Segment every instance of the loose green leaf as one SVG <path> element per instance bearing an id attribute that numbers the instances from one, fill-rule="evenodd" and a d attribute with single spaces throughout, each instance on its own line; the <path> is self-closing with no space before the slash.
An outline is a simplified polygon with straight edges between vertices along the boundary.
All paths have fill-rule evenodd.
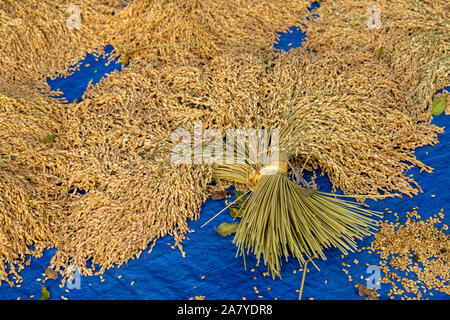
<path id="1" fill-rule="evenodd" d="M 56 136 L 51 134 L 46 136 L 45 136 L 43 140 L 43 143 L 46 144 L 54 143 L 55 142 Z"/>
<path id="2" fill-rule="evenodd" d="M 384 52 L 384 48 L 382 45 L 378 50 L 378 60 L 382 60 L 383 58 Z"/>
<path id="3" fill-rule="evenodd" d="M 240 208 L 234 207 L 230 207 L 230 216 L 234 218 L 239 217 L 241 217 Z"/>
<path id="4" fill-rule="evenodd" d="M 48 300 L 50 297 L 50 293 L 46 287 L 42 286 L 41 300 Z"/>
<path id="5" fill-rule="evenodd" d="M 447 97 L 440 97 L 442 98 L 437 98 L 433 100 L 432 105 L 432 114 L 436 116 L 437 116 L 443 113 L 445 110 L 447 106 Z"/>
<path id="6" fill-rule="evenodd" d="M 239 225 L 239 222 L 236 222 L 232 223 L 224 223 L 220 224 L 218 228 L 215 228 L 215 231 L 220 235 L 223 237 L 226 237 L 232 234 L 236 233 L 236 231 Z"/>

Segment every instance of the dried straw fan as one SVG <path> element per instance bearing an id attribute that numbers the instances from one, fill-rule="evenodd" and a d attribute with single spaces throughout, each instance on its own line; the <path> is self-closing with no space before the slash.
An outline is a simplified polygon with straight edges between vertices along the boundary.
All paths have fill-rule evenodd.
<path id="1" fill-rule="evenodd" d="M 357 203 L 338 198 L 343 196 L 321 192 L 298 184 L 302 179 L 290 165 L 289 159 L 298 153 L 300 147 L 307 148 L 297 137 L 302 137 L 308 130 L 309 121 L 304 121 L 308 108 L 301 108 L 294 112 L 290 112 L 290 116 L 284 124 L 278 126 L 278 161 L 260 162 L 250 161 L 250 154 L 256 152 L 247 144 L 245 148 L 245 163 L 237 164 L 220 164 L 215 167 L 213 178 L 230 181 L 247 185 L 250 193 L 243 203 L 239 213 L 241 220 L 233 241 L 238 246 L 238 254 L 243 255 L 251 253 L 260 261 L 261 255 L 273 277 L 280 276 L 281 259 L 283 255 L 287 258 L 290 253 L 303 265 L 308 260 L 318 257 L 325 259 L 324 248 L 337 247 L 344 253 L 355 250 L 357 246 L 355 240 L 373 233 L 377 224 L 371 217 L 378 213 L 363 208 Z M 269 148 L 267 154 L 271 158 L 275 153 L 272 134 L 267 134 L 262 140 Z M 274 133 L 273 127 L 269 132 Z M 293 173 L 291 179 L 289 172 Z"/>

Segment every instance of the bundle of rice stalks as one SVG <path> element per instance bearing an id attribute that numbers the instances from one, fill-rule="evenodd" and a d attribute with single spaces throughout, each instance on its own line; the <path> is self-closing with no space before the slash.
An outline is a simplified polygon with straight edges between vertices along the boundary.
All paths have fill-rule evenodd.
<path id="1" fill-rule="evenodd" d="M 285 32 L 291 27 L 297 25 L 300 18 L 306 14 L 310 1 L 304 0 L 287 0 L 274 2 L 265 0 L 226 1 L 220 0 L 201 1 L 197 0 L 178 0 L 174 1 L 162 0 L 153 1 L 145 0 L 134 0 L 126 9 L 116 14 L 111 23 L 111 27 L 106 28 L 103 35 L 116 50 L 117 54 L 127 61 L 131 58 L 131 62 L 137 61 L 153 62 L 156 66 L 162 62 L 188 64 L 199 60 L 203 63 L 226 49 L 235 46 L 245 46 L 270 48 L 279 37 L 278 32 Z"/>
<path id="2" fill-rule="evenodd" d="M 0 2 L 0 77 L 16 84 L 25 85 L 31 88 L 47 88 L 46 77 L 53 77 L 57 74 L 64 75 L 70 74 L 77 66 L 70 68 L 86 55 L 86 52 L 102 51 L 104 44 L 104 39 L 99 36 L 99 30 L 104 27 L 107 20 L 112 17 L 112 13 L 120 10 L 124 6 L 125 0 L 87 0 L 76 4 L 69 0 L 23 0 L 19 1 L 5 0 Z"/>
<path id="3" fill-rule="evenodd" d="M 81 189 L 87 193 L 73 195 L 67 206 L 68 214 L 61 222 L 55 247 L 58 249 L 50 264 L 64 276 L 70 266 L 77 266 L 83 275 L 91 275 L 95 271 L 99 274 L 112 267 L 119 266 L 140 255 L 151 243 L 164 236 L 173 235 L 176 246 L 183 252 L 181 242 L 189 230 L 187 224 L 188 220 L 198 218 L 199 209 L 208 196 L 207 184 L 210 180 L 211 171 L 205 166 L 176 165 L 170 161 L 172 125 L 183 118 L 175 109 L 169 109 L 160 103 L 156 85 L 143 76 L 135 73 L 130 69 L 121 73 L 115 72 L 94 87 L 89 88 L 82 102 L 68 106 L 64 135 L 59 138 L 62 148 L 70 148 L 72 154 L 77 156 L 79 165 L 72 167 L 67 183 L 73 189 Z M 190 121 L 187 117 L 182 121 Z"/>
<path id="4" fill-rule="evenodd" d="M 46 247 L 53 247 L 56 240 L 59 223 L 66 213 L 64 209 L 69 191 L 63 184 L 64 178 L 68 173 L 68 164 L 71 160 L 70 154 L 57 148 L 58 138 L 61 131 L 61 126 L 64 110 L 64 106 L 56 101 L 35 94 L 26 89 L 11 88 L 7 91 L 5 85 L 0 87 L 0 282 L 5 281 L 13 285 L 7 274 L 13 274 L 16 278 L 20 279 L 18 272 L 23 269 L 29 254 L 39 258 Z"/>
<path id="5" fill-rule="evenodd" d="M 262 103 L 274 89 L 275 83 L 270 78 L 269 65 L 273 55 L 272 51 L 248 48 L 235 48 L 220 54 L 205 65 L 192 65 L 188 66 L 172 65 L 161 68 L 156 73 L 154 68 L 140 68 L 138 72 L 152 79 L 157 83 L 162 103 L 169 108 L 175 110 L 183 110 L 183 115 L 191 124 L 196 120 L 201 120 L 205 129 L 217 129 L 224 133 L 226 129 L 241 128 L 254 128 L 260 125 L 280 120 L 279 115 L 281 111 L 276 106 Z"/>
<path id="6" fill-rule="evenodd" d="M 420 145 L 437 143 L 437 132 L 443 132 L 438 128 L 425 122 L 418 123 L 404 111 L 409 108 L 408 101 L 400 90 L 401 86 L 390 71 L 367 53 L 355 51 L 343 52 L 312 53 L 302 49 L 296 49 L 267 60 L 267 70 L 272 81 L 272 91 L 265 96 L 255 95 L 259 101 L 253 101 L 263 110 L 270 110 L 270 106 L 275 106 L 278 121 L 272 121 L 272 126 L 256 126 L 270 130 L 280 129 L 279 162 L 253 163 L 246 160 L 245 164 L 219 164 L 215 169 L 213 177 L 247 185 L 252 192 L 241 211 L 242 220 L 234 240 L 241 254 L 251 253 L 264 260 L 273 276 L 280 275 L 281 256 L 293 255 L 302 263 L 316 256 L 324 257 L 324 249 L 335 246 L 344 252 L 356 249 L 356 240 L 374 231 L 375 221 L 369 218 L 374 212 L 360 208 L 356 203 L 329 197 L 331 195 L 312 190 L 306 190 L 288 178 L 289 161 L 296 158 L 309 159 L 315 167 L 319 167 L 328 174 L 335 187 L 342 188 L 347 194 L 374 195 L 381 193 L 389 194 L 397 190 L 412 196 L 420 190 L 412 178 L 404 175 L 415 164 L 428 171 L 433 170 L 414 158 L 412 150 Z M 219 99 L 226 95 L 215 95 Z"/>
<path id="7" fill-rule="evenodd" d="M 319 168 L 328 175 L 333 185 L 348 194 L 381 194 L 398 192 L 411 196 L 423 191 L 412 176 L 407 174 L 409 169 L 416 166 L 422 171 L 433 172 L 432 168 L 418 160 L 413 151 L 420 146 L 438 144 L 438 133 L 443 133 L 443 129 L 429 123 L 427 114 L 413 115 L 409 112 L 414 106 L 408 97 L 404 84 L 387 66 L 378 63 L 378 59 L 367 52 L 357 50 L 320 52 L 312 53 L 304 49 L 295 49 L 280 56 L 274 66 L 272 75 L 277 84 L 277 95 L 283 96 L 286 107 L 312 105 L 316 111 L 304 120 L 312 123 L 311 130 L 305 131 L 299 136 L 292 138 L 303 140 L 303 147 L 296 154 L 304 160 L 310 157 L 311 168 Z"/>
<path id="8" fill-rule="evenodd" d="M 286 110 L 294 110 L 299 106 L 310 105 L 316 110 L 304 119 L 311 123 L 310 129 L 293 138 L 301 140 L 303 145 L 289 161 L 302 164 L 309 158 L 306 170 L 319 168 L 330 177 L 333 186 L 349 194 L 372 194 L 400 192 L 411 196 L 421 191 L 412 177 L 405 175 L 411 167 L 416 166 L 430 173 L 432 168 L 415 159 L 413 150 L 420 146 L 438 143 L 437 133 L 443 133 L 442 129 L 428 123 L 426 115 L 413 117 L 407 112 L 411 107 L 402 82 L 397 80 L 392 71 L 369 53 L 355 50 L 345 52 L 333 51 L 314 53 L 298 48 L 285 53 L 274 53 L 246 48 L 241 48 L 228 51 L 218 56 L 205 66 L 168 67 L 158 75 L 142 69 L 138 71 L 156 80 L 163 104 L 189 115 L 189 121 L 201 120 L 206 128 L 218 129 L 224 133 L 228 129 L 246 129 L 262 127 L 269 128 L 278 123 L 286 123 Z"/>
<path id="9" fill-rule="evenodd" d="M 2 223 L 0 231 L 0 280 L 13 285 L 7 274 L 12 273 L 20 280 L 18 272 L 23 268 L 27 253 L 39 257 L 46 247 L 58 249 L 50 265 L 65 278 L 76 265 L 83 275 L 92 274 L 97 269 L 99 273 L 139 256 L 151 243 L 166 235 L 173 235 L 177 247 L 183 252 L 180 244 L 188 230 L 187 221 L 198 218 L 199 208 L 208 196 L 211 171 L 205 166 L 176 165 L 170 162 L 171 134 L 174 128 L 190 121 L 189 113 L 160 103 L 156 83 L 130 69 L 122 73 L 116 72 L 96 86 L 89 88 L 82 103 L 64 104 L 26 89 L 2 87 L 0 122 L 2 131 L 0 162 L 0 218 Z"/>
<path id="10" fill-rule="evenodd" d="M 240 183 L 246 183 L 251 190 L 251 194 L 246 200 L 239 213 L 242 218 L 233 241 L 242 255 L 250 252 L 256 256 L 259 261 L 263 255 L 264 261 L 273 277 L 280 276 L 281 263 L 280 259 L 284 254 L 286 258 L 291 254 L 298 259 L 299 263 L 303 264 L 308 260 L 318 256 L 325 258 L 323 250 L 330 247 L 337 247 L 344 253 L 357 247 L 355 240 L 371 234 L 371 229 L 375 231 L 376 222 L 369 218 L 374 212 L 361 208 L 356 203 L 331 197 L 331 195 L 302 187 L 296 181 L 292 181 L 288 176 L 288 159 L 292 150 L 286 150 L 286 144 L 282 143 L 280 147 L 282 155 L 279 161 L 264 164 L 219 165 L 214 169 L 213 177 Z M 294 127 L 289 127 L 281 133 L 281 139 L 286 141 L 287 134 L 295 134 Z"/>
<path id="11" fill-rule="evenodd" d="M 411 105 L 408 111 L 411 115 L 421 115 L 425 112 L 431 115 L 430 106 L 434 93 L 448 85 L 450 65 L 450 56 L 448 51 L 450 46 L 450 36 L 448 31 L 450 27 L 450 5 L 448 1 L 442 0 L 425 1 L 415 0 L 383 0 L 379 1 L 340 0 L 336 1 L 324 1 L 316 12 L 320 17 L 306 21 L 302 29 L 307 35 L 305 46 L 310 49 L 324 52 L 330 50 L 353 50 L 366 51 L 378 59 L 380 64 L 386 65 L 392 69 L 398 79 L 404 83 L 408 99 L 411 99 Z"/>

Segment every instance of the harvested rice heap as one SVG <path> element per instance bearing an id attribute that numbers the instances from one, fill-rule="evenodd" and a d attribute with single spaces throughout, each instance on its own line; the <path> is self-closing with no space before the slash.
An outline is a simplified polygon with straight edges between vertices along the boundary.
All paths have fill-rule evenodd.
<path id="1" fill-rule="evenodd" d="M 216 58 L 206 67 L 175 68 L 168 77 L 170 83 L 180 84 L 183 90 L 164 95 L 170 100 L 167 104 L 173 106 L 181 103 L 192 110 L 192 114 L 203 112 L 200 119 L 211 128 L 277 128 L 288 131 L 280 143 L 287 152 L 285 160 L 309 160 L 308 168 L 321 168 L 322 172 L 327 173 L 335 188 L 339 188 L 348 194 L 374 195 L 400 192 L 411 196 L 421 190 L 410 176 L 405 176 L 406 171 L 415 165 L 429 172 L 433 170 L 416 159 L 412 151 L 418 146 L 437 143 L 437 134 L 441 129 L 424 121 L 419 123 L 406 112 L 411 106 L 405 96 L 402 83 L 397 81 L 391 70 L 367 52 L 356 51 L 313 53 L 301 48 L 285 53 L 275 54 L 247 49 L 235 49 Z M 261 238 L 262 243 L 255 243 L 255 236 L 259 227 L 252 225 L 257 217 L 253 217 L 253 222 L 246 222 L 246 214 L 252 214 L 244 210 L 242 222 L 234 240 L 243 253 L 250 248 L 259 258 L 263 256 L 273 274 L 279 275 L 280 263 L 277 259 L 282 255 L 288 256 L 290 251 L 302 264 L 309 257 L 320 256 L 325 259 L 322 248 L 337 246 L 343 251 L 355 249 L 353 239 L 369 234 L 371 222 L 358 222 L 359 226 L 350 224 L 346 231 L 343 218 L 341 231 L 331 231 L 328 241 L 310 242 L 300 250 L 294 246 L 274 250 L 270 256 L 263 252 L 265 237 Z M 249 166 L 225 166 L 215 170 L 214 177 L 246 184 L 246 177 L 251 176 L 253 168 Z M 343 243 L 332 241 L 330 235 L 334 232 L 347 240 Z M 247 182 L 247 186 L 255 192 L 257 186 Z M 353 233 L 353 227 L 361 230 L 362 234 Z M 246 241 L 247 230 L 253 230 Z"/>
<path id="2" fill-rule="evenodd" d="M 83 274 L 92 274 L 96 265 L 100 266 L 99 274 L 116 265 L 120 265 L 141 254 L 151 242 L 168 234 L 173 236 L 182 253 L 182 248 L 179 244 L 188 230 L 187 219 L 197 219 L 201 204 L 206 200 L 210 172 L 203 166 L 174 165 L 170 159 L 172 123 L 176 122 L 175 116 L 189 123 L 189 117 L 183 117 L 174 110 L 170 110 L 159 102 L 156 87 L 143 76 L 127 71 L 122 74 L 116 72 L 86 92 L 83 102 L 68 106 L 66 130 L 60 142 L 63 148 L 70 148 L 72 153 L 77 155 L 84 166 L 75 169 L 70 175 L 69 187 L 84 190 L 87 194 L 75 196 L 68 206 L 70 214 L 60 223 L 59 238 L 56 244 L 58 251 L 50 263 L 64 272 L 69 264 L 78 266 Z M 93 266 L 87 266 L 86 262 L 91 259 Z"/>
<path id="3" fill-rule="evenodd" d="M 413 165 L 429 172 L 433 169 L 414 158 L 413 150 L 420 146 L 437 143 L 437 133 L 443 133 L 442 129 L 425 121 L 419 123 L 406 112 L 412 107 L 406 96 L 403 83 L 397 80 L 389 68 L 367 52 L 351 51 L 344 52 L 332 51 L 313 53 L 299 47 L 284 53 L 274 53 L 259 50 L 238 48 L 228 51 L 214 59 L 207 66 L 172 66 L 162 70 L 158 82 L 167 86 L 157 88 L 162 94 L 163 103 L 171 107 L 186 110 L 192 121 L 201 119 L 205 127 L 218 129 L 272 127 L 278 123 L 287 124 L 288 117 L 298 109 L 305 108 L 309 115 L 304 119 L 310 129 L 300 136 L 291 136 L 293 142 L 302 141 L 303 146 L 297 150 L 294 159 L 308 160 L 307 169 L 320 167 L 323 172 L 328 174 L 334 186 L 349 194 L 378 194 L 399 192 L 411 196 L 421 191 L 412 178 L 404 175 Z M 151 68 L 141 68 L 141 72 L 151 79 Z"/>
<path id="4" fill-rule="evenodd" d="M 43 249 L 53 247 L 57 241 L 60 224 L 66 214 L 66 205 L 68 190 L 63 184 L 64 179 L 69 175 L 68 163 L 75 160 L 70 153 L 56 148 L 65 109 L 63 105 L 56 100 L 37 95 L 26 89 L 11 88 L 7 91 L 4 83 L 0 88 L 0 282 L 6 281 L 13 285 L 8 278 L 7 271 L 19 278 L 18 272 L 29 262 L 24 261 L 29 253 L 37 258 L 42 255 Z"/>
<path id="5" fill-rule="evenodd" d="M 64 171 L 54 183 L 60 185 L 61 205 L 54 217 L 53 239 L 42 245 L 59 249 L 50 263 L 64 275 L 69 265 L 77 265 L 84 274 L 92 274 L 97 264 L 100 268 L 97 274 L 140 255 L 151 242 L 167 234 L 172 234 L 178 247 L 188 231 L 187 220 L 197 218 L 200 207 L 208 195 L 208 184 L 211 180 L 212 166 L 178 165 L 171 163 L 170 152 L 174 144 L 170 136 L 173 130 L 183 127 L 191 130 L 194 120 L 202 120 L 204 129 L 255 128 L 288 124 L 288 116 L 297 110 L 306 114 L 298 123 L 306 131 L 295 131 L 288 140 L 299 146 L 291 159 L 309 160 L 308 168 L 319 167 L 329 175 L 335 187 L 354 194 L 373 194 L 399 191 L 410 195 L 417 192 L 412 179 L 403 175 L 410 166 L 417 165 L 427 170 L 432 170 L 415 159 L 412 150 L 420 145 L 436 143 L 437 126 L 425 123 L 414 123 L 403 111 L 408 108 L 404 94 L 396 89 L 399 85 L 386 68 L 370 55 L 354 52 L 344 56 L 340 53 L 314 54 L 301 49 L 275 54 L 268 51 L 242 48 L 223 53 L 206 65 L 168 65 L 157 70 L 149 65 L 136 64 L 120 72 L 115 72 L 95 86 L 88 89 L 82 102 L 62 108 L 54 148 L 71 156 L 64 159 Z M 26 171 L 38 177 L 35 167 Z M 85 190 L 87 194 L 75 194 L 76 189 Z M 15 162 L 7 159 L 10 166 L 16 166 Z M 21 153 L 29 161 L 29 153 Z M 41 131 L 39 141 L 46 135 Z M 96 265 L 87 265 L 89 259 Z M 50 160 L 47 165 L 58 163 Z"/>
<path id="6" fill-rule="evenodd" d="M 208 195 L 214 165 L 177 165 L 171 162 L 170 154 L 175 142 L 170 139 L 172 131 L 183 127 L 191 131 L 194 120 L 201 120 L 204 129 L 253 128 L 288 128 L 290 133 L 283 142 L 291 163 L 305 164 L 306 169 L 319 168 L 329 176 L 334 186 L 349 194 L 371 195 L 392 193 L 415 194 L 421 189 L 405 172 L 414 165 L 431 173 L 431 168 L 414 158 L 414 149 L 423 145 L 437 143 L 437 135 L 442 129 L 428 123 L 428 115 L 419 109 L 407 90 L 407 78 L 398 78 L 398 72 L 369 50 L 355 48 L 318 50 L 317 54 L 301 48 L 285 53 L 272 53 L 271 46 L 277 38 L 276 33 L 296 24 L 306 10 L 306 1 L 283 1 L 284 6 L 264 1 L 181 1 L 135 1 L 108 19 L 104 32 L 99 29 L 100 22 L 92 24 L 101 40 L 113 44 L 125 63 L 132 62 L 123 72 L 115 72 L 95 86 L 89 87 L 81 103 L 67 105 L 28 93 L 19 98 L 17 88 L 3 95 L 0 101 L 2 134 L 0 160 L 1 167 L 0 217 L 6 221 L 0 232 L 0 281 L 7 281 L 7 268 L 21 269 L 26 253 L 41 254 L 44 248 L 54 247 L 58 249 L 50 264 L 64 276 L 71 265 L 79 266 L 83 275 L 100 274 L 135 257 L 162 236 L 172 235 L 182 253 L 181 242 L 188 231 L 187 220 L 197 218 L 201 205 Z M 13 81 L 35 86 L 46 67 L 52 74 L 77 55 L 58 53 L 47 61 L 33 51 L 30 67 L 23 60 L 15 74 L 10 66 L 1 75 Z M 343 240 L 338 246 L 344 250 L 353 250 L 356 239 L 369 233 L 369 223 L 360 223 L 362 229 L 351 232 L 335 224 L 334 230 L 342 230 Z M 322 250 L 338 243 L 322 239 L 308 252 L 295 251 L 295 257 L 300 261 L 318 255 L 324 258 Z M 290 253 L 286 249 L 264 257 L 278 275 L 280 263 L 272 261 Z M 104 2 L 111 8 L 119 4 Z M 32 78 L 20 78 L 30 72 Z M 244 240 L 237 245 L 248 246 Z M 55 41 L 55 47 L 65 46 Z M 26 248 L 33 245 L 36 251 Z"/>
<path id="7" fill-rule="evenodd" d="M 412 101 L 409 113 L 422 119 L 425 109 L 429 118 L 431 114 L 430 106 L 434 93 L 448 85 L 450 66 L 450 32 L 450 3 L 445 0 L 422 1 L 418 0 L 381 0 L 376 2 L 367 0 L 338 0 L 336 1 L 324 1 L 315 13 L 320 17 L 306 21 L 302 27 L 307 36 L 304 46 L 316 51 L 340 50 L 344 51 L 353 49 L 368 52 L 379 59 L 381 63 L 392 69 L 397 78 L 406 84 L 406 97 Z"/>
<path id="8" fill-rule="evenodd" d="M 9 272 L 20 281 L 19 271 L 27 264 L 26 254 L 40 257 L 44 249 L 56 247 L 58 250 L 51 263 L 65 277 L 69 266 L 76 265 L 84 275 L 93 273 L 96 264 L 100 266 L 100 273 L 115 265 L 120 265 L 137 256 L 153 241 L 168 234 L 173 235 L 177 246 L 187 231 L 187 220 L 197 218 L 200 206 L 206 199 L 210 172 L 203 167 L 173 165 L 170 160 L 171 115 L 177 112 L 162 113 L 153 92 L 155 87 L 144 78 L 131 73 L 124 83 L 124 75 L 116 73 L 119 79 L 112 76 L 87 93 L 83 103 L 64 105 L 53 99 L 13 88 L 0 96 L 1 151 L 0 164 L 0 227 L 0 280 L 13 284 L 8 277 Z M 86 267 L 88 259 L 94 264 Z M 78 193 L 82 189 L 86 194 Z"/>
<path id="9" fill-rule="evenodd" d="M 278 32 L 286 32 L 290 27 L 298 25 L 301 18 L 305 16 L 310 0 L 285 0 L 281 1 L 253 0 L 154 0 L 133 0 L 126 8 L 114 16 L 109 28 L 105 28 L 102 36 L 115 48 L 116 52 L 121 58 L 131 62 L 138 60 L 159 65 L 163 62 L 185 64 L 195 62 L 204 62 L 228 48 L 235 46 L 245 46 L 271 48 L 279 37 Z"/>
<path id="10" fill-rule="evenodd" d="M 46 77 L 53 77 L 57 74 L 64 75 L 70 74 L 76 68 L 75 64 L 86 55 L 86 52 L 92 52 L 96 50 L 100 53 L 105 44 L 98 31 L 103 28 L 107 20 L 112 17 L 112 13 L 122 8 L 125 2 L 124 0 L 87 0 L 75 3 L 69 0 L 1 0 L 0 5 L 0 77 L 18 85 L 25 85 L 31 88 L 47 88 Z"/>
<path id="11" fill-rule="evenodd" d="M 68 10 L 71 1 L 3 1 L 0 6 L 0 52 L 1 80 L 20 86 L 27 86 L 26 90 L 10 89 L 2 101 L 2 125 L 9 129 L 2 132 L 2 163 L 10 169 L 2 182 L 2 216 L 8 221 L 2 230 L 0 280 L 8 281 L 6 272 L 22 268 L 24 253 L 32 253 L 26 246 L 34 246 L 38 256 L 46 246 L 59 248 L 52 262 L 64 275 L 68 265 L 77 264 L 84 274 L 91 274 L 94 268 L 87 269 L 86 260 L 101 266 L 101 272 L 115 264 L 120 265 L 141 252 L 151 241 L 168 234 L 173 234 L 178 244 L 187 230 L 186 218 L 196 218 L 201 204 L 205 199 L 209 170 L 199 167 L 175 167 L 168 160 L 171 129 L 189 121 L 188 110 L 172 108 L 170 113 L 164 113 L 165 106 L 157 101 L 158 84 L 131 72 L 116 84 L 113 77 L 99 85 L 104 89 L 93 89 L 82 104 L 64 107 L 28 92 L 46 87 L 45 76 L 69 75 L 78 65 L 72 66 L 88 52 L 100 52 L 104 44 L 139 46 L 156 40 L 164 44 L 168 40 L 202 42 L 196 49 L 181 46 L 173 50 L 148 50 L 140 55 L 143 61 L 167 60 L 171 64 L 177 57 L 184 63 L 186 56 L 207 59 L 238 41 L 269 47 L 275 40 L 276 31 L 283 31 L 296 23 L 299 15 L 306 12 L 306 1 L 285 1 L 277 8 L 269 2 L 249 1 L 245 4 L 216 1 L 203 2 L 183 1 L 135 1 L 127 7 L 125 15 L 119 15 L 125 1 L 87 1 L 78 5 L 81 20 L 77 21 L 77 9 Z M 12 127 L 9 117 L 16 117 L 19 127 L 27 113 L 16 110 L 20 106 L 26 109 L 34 123 L 17 130 Z M 25 146 L 18 147 L 19 142 L 27 147 L 20 157 L 14 157 L 3 150 L 23 150 Z M 51 155 L 59 159 L 35 157 L 49 148 Z M 33 212 L 36 221 L 30 223 L 23 206 Z M 23 179 L 31 177 L 37 185 L 24 185 Z M 72 25 L 80 21 L 80 28 L 68 29 L 69 18 Z M 24 99 L 30 94 L 37 104 Z M 88 192 L 84 196 L 76 193 L 80 189 Z M 23 98 L 18 103 L 11 96 Z M 53 200 L 42 204 L 43 200 L 49 197 Z M 43 142 L 48 135 L 50 143 Z M 140 61 L 133 56 L 132 62 Z M 128 126 L 122 123 L 129 119 Z M 171 30 L 168 25 L 177 26 Z"/>

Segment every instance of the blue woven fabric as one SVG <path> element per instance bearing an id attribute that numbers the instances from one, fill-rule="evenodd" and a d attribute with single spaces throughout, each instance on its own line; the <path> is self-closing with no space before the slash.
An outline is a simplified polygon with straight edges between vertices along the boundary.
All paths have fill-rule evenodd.
<path id="1" fill-rule="evenodd" d="M 221 210 L 225 206 L 224 201 L 215 201 L 209 200 L 203 205 L 200 220 L 188 222 L 190 229 L 194 230 L 183 243 L 186 258 L 182 257 L 178 249 L 172 249 L 173 239 L 166 237 L 159 239 L 151 254 L 143 253 L 139 259 L 130 261 L 122 267 L 109 270 L 103 275 L 104 281 L 97 277 L 81 277 L 81 289 L 74 289 L 67 293 L 65 288 L 59 288 L 59 281 L 49 280 L 45 285 L 51 293 L 51 299 L 59 299 L 63 296 L 73 299 L 187 299 L 197 296 L 204 296 L 208 299 L 289 299 L 297 299 L 302 276 L 297 262 L 292 259 L 282 265 L 282 280 L 262 276 L 267 271 L 263 265 L 256 267 L 256 259 L 250 255 L 246 257 L 247 270 L 244 270 L 243 258 L 236 258 L 236 248 L 232 243 L 232 237 L 222 238 L 214 230 L 220 223 L 233 221 L 226 211 L 201 230 L 200 226 Z M 440 145 L 419 148 L 416 152 L 418 159 L 435 168 L 433 174 L 421 173 L 416 169 L 410 170 L 425 192 L 413 198 L 398 198 L 379 201 L 368 201 L 372 209 L 382 211 L 388 208 L 403 218 L 407 210 L 419 205 L 419 214 L 426 218 L 438 213 L 442 207 L 447 212 L 450 199 L 448 178 L 450 155 L 448 147 L 450 135 L 447 133 L 440 135 Z M 356 281 L 367 284 L 361 277 L 368 277 L 366 264 L 379 265 L 379 257 L 375 254 L 371 255 L 366 252 L 350 254 L 341 260 L 341 253 L 335 249 L 326 250 L 327 261 L 317 261 L 318 271 L 310 263 L 304 286 L 303 299 L 361 299 L 358 295 L 354 283 L 347 280 L 349 275 Z M 88 55 L 80 71 L 65 79 L 57 79 L 49 82 L 53 89 L 59 88 L 69 101 L 80 99 L 89 81 L 93 79 L 95 83 L 107 73 L 122 67 L 118 64 L 104 65 L 104 60 Z M 30 299 L 30 295 L 35 295 L 34 299 L 40 299 L 41 285 L 36 279 L 43 278 L 42 274 L 56 250 L 47 250 L 41 259 L 32 259 L 32 264 L 21 273 L 24 280 L 21 287 L 11 288 L 4 283 L 0 288 L 0 299 Z M 283 34 L 275 49 L 286 50 L 301 45 L 304 34 L 299 30 L 293 28 L 291 33 Z M 332 189 L 327 176 L 317 178 L 317 183 L 324 192 Z M 432 121 L 439 126 L 446 126 L 450 124 L 449 117 L 442 115 Z M 444 293 L 433 292 L 433 296 L 425 295 L 426 299 L 449 299 Z M 381 284 L 381 299 L 388 299 L 389 285 Z M 360 247 L 368 246 L 374 237 L 369 237 L 359 243 Z M 353 265 L 345 275 L 342 263 Z M 393 219 L 393 214 L 387 214 L 386 218 Z M 359 264 L 353 264 L 354 259 L 358 260 Z M 449 224 L 448 216 L 444 223 Z"/>

